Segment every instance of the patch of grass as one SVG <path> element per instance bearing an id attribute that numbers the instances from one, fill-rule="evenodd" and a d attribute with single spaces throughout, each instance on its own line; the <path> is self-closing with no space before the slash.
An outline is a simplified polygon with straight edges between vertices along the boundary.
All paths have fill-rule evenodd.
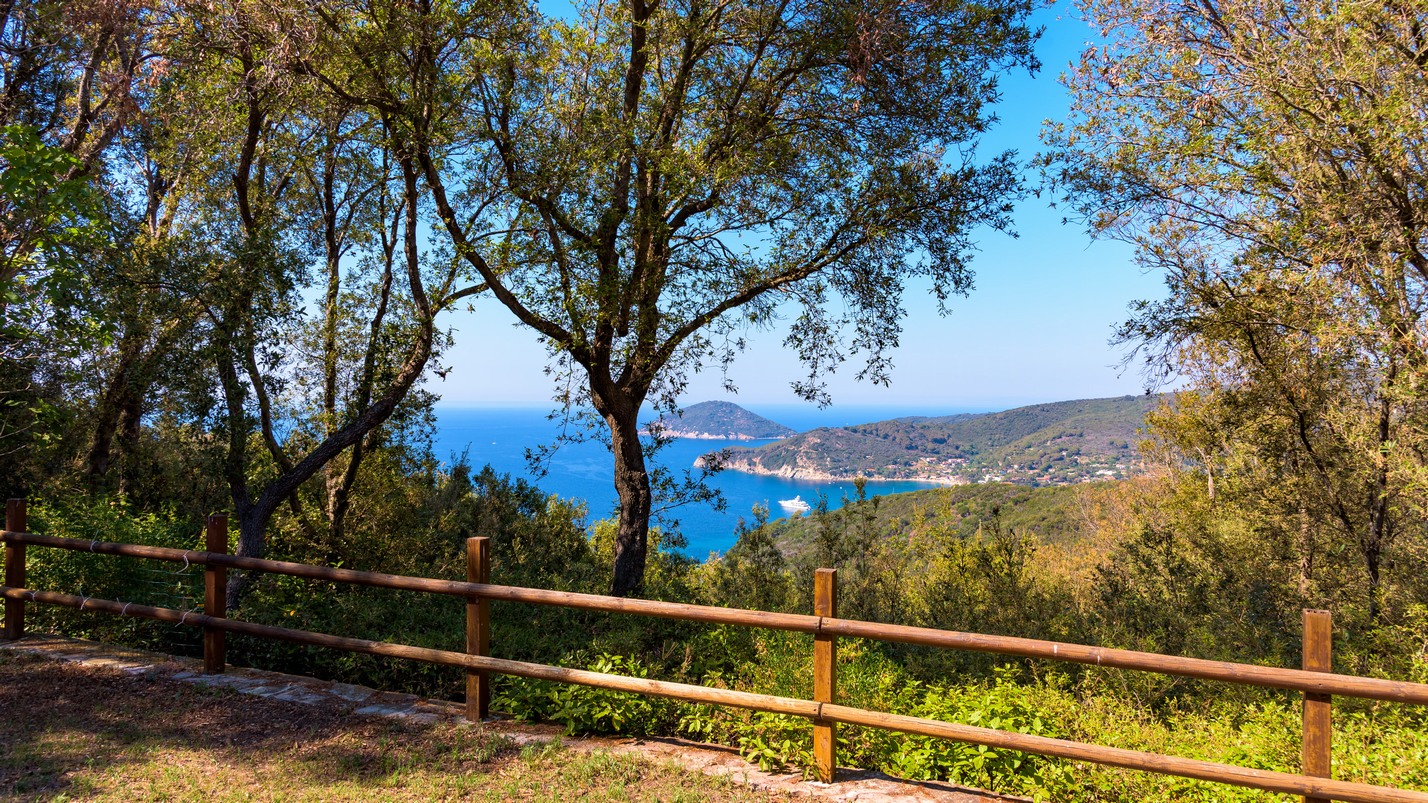
<path id="1" fill-rule="evenodd" d="M 0 653 L 0 799 L 23 801 L 430 801 L 438 800 L 736 801 L 772 799 L 741 786 L 635 756 L 576 752 L 555 744 L 517 750 L 508 738 L 485 728 L 443 724 L 427 726 L 242 695 L 226 689 L 198 687 L 157 676 L 131 676 L 117 671 L 50 662 L 26 656 Z"/>

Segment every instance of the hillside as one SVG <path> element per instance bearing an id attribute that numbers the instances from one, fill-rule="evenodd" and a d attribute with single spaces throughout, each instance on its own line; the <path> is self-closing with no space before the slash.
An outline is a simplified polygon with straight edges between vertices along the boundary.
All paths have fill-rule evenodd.
<path id="1" fill-rule="evenodd" d="M 939 537 L 968 538 L 992 521 L 994 509 L 999 510 L 1001 527 L 1036 537 L 1041 542 L 1066 542 L 1078 539 L 1081 532 L 1079 499 L 1082 489 L 1068 486 L 1031 488 L 1025 485 L 998 482 L 927 490 L 876 497 L 876 530 L 885 538 L 906 538 L 916 531 L 937 533 Z M 794 557 L 813 548 L 820 524 L 818 514 L 774 520 L 764 527 L 787 556 Z M 845 516 L 840 510 L 827 515 Z"/>
<path id="2" fill-rule="evenodd" d="M 1028 485 L 1058 485 L 1104 478 L 1123 478 L 1137 471 L 1133 445 L 1146 413 L 1160 403 L 1161 396 L 1128 396 L 1118 398 L 1069 401 L 1023 407 L 995 413 L 902 418 L 842 428 L 820 428 L 775 443 L 731 452 L 727 468 L 751 473 L 806 479 L 839 480 L 861 476 L 876 479 L 921 479 L 954 484 L 1002 481 Z"/>
<path id="3" fill-rule="evenodd" d="M 796 431 L 745 409 L 734 403 L 723 401 L 707 401 L 691 405 L 683 410 L 681 415 L 673 418 L 667 416 L 659 418 L 658 425 L 666 436 L 673 437 L 701 439 L 742 440 L 777 439 L 797 435 Z"/>

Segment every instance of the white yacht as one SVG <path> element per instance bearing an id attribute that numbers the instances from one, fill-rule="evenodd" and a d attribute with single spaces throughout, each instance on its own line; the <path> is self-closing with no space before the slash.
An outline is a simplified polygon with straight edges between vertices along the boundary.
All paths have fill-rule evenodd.
<path id="1" fill-rule="evenodd" d="M 786 511 L 793 513 L 805 513 L 811 510 L 810 504 L 802 500 L 800 495 L 796 495 L 792 500 L 779 500 L 778 504 Z"/>

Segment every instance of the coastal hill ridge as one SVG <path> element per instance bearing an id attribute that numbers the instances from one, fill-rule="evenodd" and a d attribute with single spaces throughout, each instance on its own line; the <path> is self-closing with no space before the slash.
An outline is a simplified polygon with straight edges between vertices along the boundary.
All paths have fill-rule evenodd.
<path id="1" fill-rule="evenodd" d="M 1134 448 L 1147 413 L 1162 403 L 1164 396 L 1148 395 L 1037 404 L 999 412 L 932 417 L 912 416 L 846 427 L 820 428 L 754 448 L 733 448 L 728 455 L 724 468 L 749 473 L 809 480 L 845 480 L 861 477 L 877 480 L 923 480 L 953 485 L 997 481 L 1036 486 L 1069 484 L 1097 479 L 1123 478 L 1138 472 L 1139 466 Z"/>
<path id="2" fill-rule="evenodd" d="M 665 437 L 722 440 L 757 440 L 786 438 L 798 434 L 795 430 L 752 412 L 736 404 L 725 401 L 705 401 L 685 407 L 679 417 L 663 416 L 655 423 Z"/>

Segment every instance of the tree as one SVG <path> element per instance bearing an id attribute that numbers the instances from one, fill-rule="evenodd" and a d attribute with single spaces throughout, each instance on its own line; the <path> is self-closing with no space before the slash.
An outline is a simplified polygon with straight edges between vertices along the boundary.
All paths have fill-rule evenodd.
<path id="1" fill-rule="evenodd" d="M 263 556 L 269 524 L 282 507 L 317 549 L 333 555 L 344 535 L 352 491 L 366 456 L 392 434 L 406 407 L 430 402 L 418 389 L 428 365 L 444 341 L 436 316 L 480 287 L 453 288 L 457 272 L 446 265 L 433 267 L 422 251 L 418 166 L 394 148 L 385 120 L 334 98 L 311 80 L 287 69 L 288 41 L 273 10 L 258 3 L 229 8 L 191 7 L 165 53 L 170 67 L 153 86 L 150 107 L 128 130 L 127 146 L 142 147 L 141 169 L 121 177 L 149 190 L 143 219 L 156 246 L 134 257 L 140 263 L 113 276 L 114 298 L 159 300 L 167 290 L 179 297 L 162 316 L 153 305 L 109 310 L 122 332 L 102 392 L 96 393 L 96 431 L 89 459 L 92 474 L 103 475 L 109 437 L 117 421 L 137 422 L 154 388 L 133 380 L 138 369 L 157 360 L 172 363 L 175 338 L 153 333 L 178 322 L 188 351 L 207 364 L 206 401 L 193 415 L 224 445 L 222 468 L 239 531 L 238 554 Z M 177 241 L 189 255 L 183 270 L 165 270 L 161 255 Z M 230 585 L 230 605 L 238 604 L 247 576 Z M 116 194 L 116 206 L 144 200 L 141 193 Z M 307 297 L 321 298 L 314 315 L 303 305 Z M 304 488 L 322 474 L 321 490 Z"/>
<path id="2" fill-rule="evenodd" d="M 768 327 L 790 307 L 798 310 L 785 341 L 810 370 L 794 387 L 805 398 L 828 401 L 822 377 L 853 352 L 867 357 L 860 376 L 886 383 L 901 318 L 900 294 L 909 279 L 927 280 L 940 302 L 971 288 L 970 232 L 979 225 L 1003 228 L 1019 182 L 1010 153 L 979 163 L 975 148 L 997 94 L 996 73 L 1017 66 L 1035 68 L 1027 0 L 797 3 L 628 0 L 618 4 L 580 4 L 578 19 L 560 19 L 469 3 L 447 8 L 374 11 L 358 4 L 325 3 L 320 13 L 329 47 L 350 54 L 342 63 L 368 66 L 364 79 L 310 61 L 308 67 L 346 95 L 377 105 L 396 118 L 456 253 L 499 302 L 549 346 L 565 410 L 591 410 L 608 435 L 621 507 L 611 591 L 627 595 L 641 589 L 653 499 L 648 445 L 639 438 L 641 406 L 672 410 L 690 372 L 729 365 L 749 328 Z M 370 65 L 396 63 L 383 53 L 411 53 L 400 90 Z"/>
<path id="3" fill-rule="evenodd" d="M 1089 49 L 1068 82 L 1076 105 L 1071 121 L 1046 133 L 1057 154 L 1046 163 L 1052 180 L 1095 232 L 1133 242 L 1142 265 L 1166 273 L 1168 300 L 1137 305 L 1119 337 L 1141 349 L 1153 371 L 1190 376 L 1199 397 L 1163 419 L 1158 431 L 1190 461 L 1204 468 L 1220 496 L 1232 490 L 1281 507 L 1261 525 L 1282 531 L 1289 521 L 1306 528 L 1305 545 L 1323 541 L 1351 549 L 1362 565 L 1360 603 L 1374 621 L 1384 609 L 1383 571 L 1403 539 L 1423 537 L 1425 432 L 1424 379 L 1428 300 L 1428 128 L 1428 46 L 1420 8 L 1404 3 L 1362 4 L 1325 0 L 1293 5 L 1260 0 L 1090 0 L 1089 19 L 1107 34 L 1106 46 Z"/>
<path id="4" fill-rule="evenodd" d="M 739 518 L 735 529 L 736 542 L 715 562 L 707 564 L 714 598 L 721 605 L 759 610 L 784 611 L 799 607 L 787 561 L 768 527 L 769 508 L 757 504 L 753 507 L 751 523 Z"/>
<path id="5" fill-rule="evenodd" d="M 309 77 L 291 70 L 283 13 L 308 9 L 246 2 L 232 5 L 17 1 L 0 5 L 0 326 L 0 440 L 26 457 L 2 482 L 16 492 L 77 469 L 91 491 L 128 493 L 148 435 L 166 428 L 206 460 L 218 451 L 239 531 L 239 553 L 262 556 L 270 522 L 285 505 L 296 527 L 330 556 L 344 536 L 354 488 L 369 454 L 394 439 L 432 398 L 419 390 L 428 365 L 446 340 L 436 316 L 481 286 L 453 287 L 459 271 L 422 253 L 419 168 L 408 153 L 395 150 L 387 118 L 333 97 Z M 235 603 L 245 579 L 229 586 Z"/>
<path id="6" fill-rule="evenodd" d="M 136 87 L 153 74 L 154 48 L 163 35 L 164 14 L 142 3 L 92 2 L 79 7 L 50 0 L 10 0 L 0 5 L 0 454 L 25 455 L 51 434 L 54 388 L 47 357 L 55 352 L 91 347 L 104 339 L 102 324 L 83 314 L 81 300 L 93 275 L 92 258 L 107 236 L 107 212 L 96 182 L 102 157 L 141 104 Z M 22 489 L 26 459 L 17 461 L 13 475 Z"/>
<path id="7" fill-rule="evenodd" d="M 56 247 L 76 224 L 72 218 L 84 210 L 81 188 L 107 149 L 137 108 L 135 86 L 150 70 L 154 41 L 163 24 L 160 13 L 144 4 L 102 0 L 79 7 L 45 0 L 10 0 L 0 5 L 0 125 L 3 129 L 4 180 L 0 182 L 0 289 L 7 290 L 22 272 L 33 272 L 58 258 Z M 0 295 L 0 313 L 8 302 Z M 38 265 L 36 254 L 47 255 Z"/>

